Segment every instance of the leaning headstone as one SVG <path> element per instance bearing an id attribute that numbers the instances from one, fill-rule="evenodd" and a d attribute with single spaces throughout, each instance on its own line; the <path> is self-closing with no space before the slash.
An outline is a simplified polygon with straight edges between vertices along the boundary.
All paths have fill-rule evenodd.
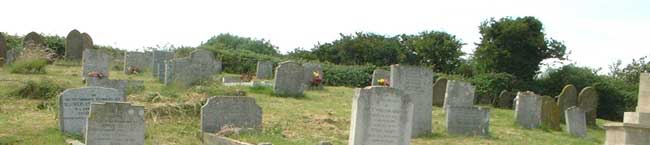
<path id="1" fill-rule="evenodd" d="M 31 32 L 24 36 L 23 41 L 23 47 L 24 47 L 33 46 L 29 48 L 45 48 L 45 44 L 43 36 L 35 32 Z"/>
<path id="2" fill-rule="evenodd" d="M 260 129 L 262 125 L 262 110 L 260 106 L 256 104 L 255 99 L 250 97 L 212 97 L 207 100 L 205 105 L 201 107 L 201 128 L 202 132 L 212 133 L 216 133 L 220 131 L 224 126 L 228 126 L 240 128 L 245 128 Z"/>
<path id="3" fill-rule="evenodd" d="M 371 85 L 374 86 L 379 86 L 381 85 L 379 81 L 383 79 L 385 84 L 390 82 L 390 71 L 389 71 L 382 69 L 375 69 L 373 72 Z M 389 85 L 384 85 L 387 86 Z"/>
<path id="4" fill-rule="evenodd" d="M 304 70 L 304 76 L 303 74 L 304 80 L 304 84 L 307 86 L 305 87 L 309 87 L 313 80 L 317 77 L 322 80 L 324 75 L 320 64 L 306 63 L 302 65 Z"/>
<path id="5" fill-rule="evenodd" d="M 162 71 L 164 74 L 164 63 L 165 61 L 173 59 L 174 53 L 172 52 L 165 51 L 153 50 L 152 53 L 152 75 L 157 78 Z M 162 66 L 162 70 L 161 68 Z"/>
<path id="6" fill-rule="evenodd" d="M 295 62 L 287 61 L 289 62 L 284 62 L 280 63 L 276 70 L 274 86 L 274 94 L 281 96 L 303 96 L 304 86 L 303 87 L 304 79 L 304 68 L 299 64 Z"/>
<path id="7" fill-rule="evenodd" d="M 532 92 L 528 91 L 526 92 L 518 92 L 517 95 L 515 105 L 515 113 L 516 123 L 525 128 L 536 128 L 541 125 L 542 109 L 542 98 L 538 95 Z"/>
<path id="8" fill-rule="evenodd" d="M 68 59 L 75 59 L 77 60 L 82 58 L 83 48 L 83 36 L 78 30 L 74 29 L 75 30 L 70 31 L 66 37 L 65 46 L 65 58 Z"/>
<path id="9" fill-rule="evenodd" d="M 90 106 L 90 113 L 87 119 L 87 128 L 85 133 L 86 145 L 144 145 L 145 135 L 145 121 L 144 106 L 137 106 L 124 102 L 102 102 L 100 103 L 92 103 Z"/>
<path id="10" fill-rule="evenodd" d="M 381 86 L 371 86 L 369 87 L 356 89 L 352 105 L 352 113 L 348 145 L 409 145 L 411 136 L 412 120 L 414 113 L 414 105 L 410 97 L 398 90 L 393 88 Z"/>
<path id="11" fill-rule="evenodd" d="M 493 103 L 493 104 L 495 107 L 504 108 L 512 108 L 514 103 L 513 101 L 516 96 L 516 94 L 512 92 L 506 90 L 502 90 L 500 94 L 495 100 Z"/>
<path id="12" fill-rule="evenodd" d="M 442 108 L 447 108 L 451 106 L 462 107 L 470 107 L 474 105 L 475 89 L 470 83 L 456 80 L 449 80 L 446 84 L 445 98 L 444 103 L 444 107 Z"/>
<path id="13" fill-rule="evenodd" d="M 6 56 L 8 48 L 7 43 L 5 39 L 3 34 L 1 32 L 0 34 L 0 67 L 3 63 L 4 65 L 5 59 L 6 61 Z"/>
<path id="14" fill-rule="evenodd" d="M 257 62 L 256 79 L 264 80 L 268 79 L 272 79 L 273 75 L 273 62 L 267 61 L 259 61 Z"/>
<path id="15" fill-rule="evenodd" d="M 80 88 L 68 89 L 61 93 L 59 97 L 59 126 L 62 132 L 63 132 L 81 135 L 86 124 L 86 118 L 88 115 L 90 104 L 93 102 L 116 101 L 127 101 L 122 92 L 112 88 L 92 87 L 84 87 Z"/>
<path id="16" fill-rule="evenodd" d="M 598 101 L 598 95 L 596 91 L 593 87 L 586 87 L 579 93 L 578 100 L 578 106 L 586 112 L 586 117 L 587 125 L 595 126 L 596 124 L 597 113 Z"/>
<path id="17" fill-rule="evenodd" d="M 646 144 L 650 143 L 650 74 L 646 73 L 641 73 L 639 79 L 639 90 L 638 95 L 636 112 L 625 112 L 624 114 L 623 123 L 608 123 L 604 125 L 606 132 L 606 138 L 604 144 L 611 145 L 637 145 Z"/>
<path id="18" fill-rule="evenodd" d="M 217 60 L 212 52 L 206 50 L 200 49 L 192 51 L 188 57 L 175 59 L 171 60 L 166 63 L 165 74 L 165 84 L 172 84 L 172 83 L 183 86 L 188 86 L 198 82 L 202 80 L 206 80 L 211 78 L 215 74 L 219 73 L 221 71 L 222 65 L 221 61 Z"/>
<path id="19" fill-rule="evenodd" d="M 481 136 L 489 136 L 489 108 L 477 107 L 454 106 L 450 106 L 446 108 L 446 115 L 447 133 L 454 135 L 467 135 L 472 136 L 476 135 Z"/>
<path id="20" fill-rule="evenodd" d="M 82 48 L 85 49 L 89 49 L 93 48 L 94 44 L 93 45 L 93 41 L 89 34 L 85 33 L 82 33 Z"/>
<path id="21" fill-rule="evenodd" d="M 585 137 L 586 135 L 586 126 L 585 113 L 580 107 L 574 106 L 565 110 L 566 126 L 566 131 L 571 134 L 575 136 L 581 137 Z"/>
<path id="22" fill-rule="evenodd" d="M 85 78 L 91 77 L 88 75 L 94 73 L 99 73 L 103 75 L 104 79 L 109 77 L 109 68 L 110 62 L 112 59 L 111 55 L 107 54 L 107 53 L 97 49 L 84 49 L 83 53 L 82 64 L 82 73 L 81 75 Z"/>
<path id="23" fill-rule="evenodd" d="M 432 90 L 433 82 L 433 74 L 432 70 L 424 67 L 401 65 L 391 65 L 390 86 L 403 92 L 413 101 L 414 105 L 413 126 L 411 135 L 414 137 L 424 134 L 430 133 L 432 129 L 432 98 L 433 94 Z"/>
<path id="24" fill-rule="evenodd" d="M 542 99 L 542 124 L 546 127 L 553 130 L 561 130 L 560 124 L 560 117 L 561 119 L 560 112 L 560 108 L 555 101 L 555 99 L 549 96 L 543 96 Z"/>
<path id="25" fill-rule="evenodd" d="M 446 94 L 447 84 L 448 80 L 444 78 L 438 78 L 433 86 L 433 94 L 432 105 L 441 107 L 444 106 L 445 94 Z"/>
<path id="26" fill-rule="evenodd" d="M 561 108 L 561 122 L 564 122 L 564 117 L 565 117 L 563 109 L 564 111 L 570 107 L 579 105 L 577 104 L 578 98 L 577 98 L 578 93 L 576 87 L 573 85 L 569 84 L 564 87 L 562 91 L 558 97 L 558 103 Z"/>
<path id="27" fill-rule="evenodd" d="M 124 56 L 124 66 L 123 68 L 125 73 L 131 73 L 129 69 L 129 68 L 134 69 L 136 69 L 142 72 L 149 69 L 150 66 L 152 66 L 153 60 L 152 60 L 150 55 L 149 54 L 148 56 L 146 52 L 131 52 L 125 51 Z"/>

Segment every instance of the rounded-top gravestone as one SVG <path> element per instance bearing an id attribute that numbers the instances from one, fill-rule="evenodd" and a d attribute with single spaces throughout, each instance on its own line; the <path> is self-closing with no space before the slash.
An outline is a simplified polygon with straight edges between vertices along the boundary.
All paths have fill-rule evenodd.
<path id="1" fill-rule="evenodd" d="M 82 33 L 82 47 L 83 49 L 81 50 L 86 49 L 93 48 L 94 44 L 93 45 L 93 41 L 90 35 L 86 33 Z"/>
<path id="2" fill-rule="evenodd" d="M 65 46 L 65 58 L 70 59 L 80 59 L 82 58 L 83 46 L 83 36 L 78 30 L 74 29 L 75 30 L 70 31 L 66 37 Z"/>
<path id="3" fill-rule="evenodd" d="M 23 41 L 23 47 L 32 46 L 44 47 L 45 45 L 43 36 L 35 32 L 31 32 L 24 36 Z"/>
<path id="4" fill-rule="evenodd" d="M 579 105 L 578 104 L 578 93 L 576 87 L 573 85 L 569 84 L 564 87 L 562 91 L 558 97 L 558 104 L 561 108 L 561 122 L 564 122 L 564 110 L 565 110 L 571 107 Z"/>
<path id="5" fill-rule="evenodd" d="M 274 94 L 280 96 L 291 96 L 296 97 L 303 96 L 304 87 L 303 82 L 304 84 L 304 68 L 300 64 L 290 61 L 280 63 L 276 70 L 274 85 Z"/>
<path id="6" fill-rule="evenodd" d="M 578 106 L 586 112 L 586 120 L 588 125 L 596 125 L 595 123 L 596 119 L 598 103 L 598 95 L 596 91 L 593 87 L 586 87 L 579 93 L 578 100 Z"/>

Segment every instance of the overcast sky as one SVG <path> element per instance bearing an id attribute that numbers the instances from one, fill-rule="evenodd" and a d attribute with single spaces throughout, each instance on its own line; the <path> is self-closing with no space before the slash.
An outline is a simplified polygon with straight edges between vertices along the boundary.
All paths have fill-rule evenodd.
<path id="1" fill-rule="evenodd" d="M 317 1 L 303 0 L 288 1 L 276 0 L 180 0 L 176 1 L 158 0 L 65 0 L 61 1 L 43 0 L 3 0 L 1 4 L 3 13 L 0 17 L 0 31 L 12 34 L 24 35 L 31 31 L 63 36 L 73 29 L 88 33 L 93 37 L 95 44 L 115 46 L 124 49 L 133 50 L 151 46 L 168 44 L 190 46 L 196 46 L 218 33 L 230 33 L 241 36 L 267 39 L 280 48 L 280 52 L 286 52 L 298 47 L 309 49 L 316 43 L 330 42 L 340 37 L 338 33 L 349 34 L 360 31 L 389 35 L 406 33 L 411 34 L 427 30 L 444 31 L 455 35 L 468 45 L 463 46 L 463 51 L 470 53 L 475 49 L 474 43 L 481 41 L 478 26 L 483 21 L 492 17 L 499 18 L 507 16 L 535 16 L 543 22 L 547 36 L 564 41 L 571 53 L 568 58 L 582 66 L 606 68 L 608 64 L 620 59 L 625 63 L 629 62 L 634 58 L 650 55 L 650 46 L 645 42 L 650 40 L 650 0 L 541 0 L 537 1 L 521 0 L 448 0 L 442 1 L 426 0 L 422 1 L 400 0 L 391 1 L 369 0 L 356 1 L 350 0 L 321 0 Z"/>

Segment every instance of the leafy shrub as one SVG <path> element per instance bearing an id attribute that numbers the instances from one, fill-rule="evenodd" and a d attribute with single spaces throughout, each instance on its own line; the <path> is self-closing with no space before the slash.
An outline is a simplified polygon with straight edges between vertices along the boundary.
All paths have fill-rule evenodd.
<path id="1" fill-rule="evenodd" d="M 474 77 L 470 79 L 471 83 L 475 86 L 475 92 L 477 96 L 476 100 L 480 103 L 486 104 L 491 103 L 492 100 L 499 95 L 502 90 L 511 90 L 515 84 L 516 81 L 513 75 L 505 73 L 486 73 L 484 74 L 478 74 L 474 76 Z"/>
<path id="2" fill-rule="evenodd" d="M 10 93 L 10 96 L 16 96 L 21 98 L 36 99 L 47 99 L 54 98 L 62 92 L 65 88 L 60 85 L 53 82 L 49 80 L 35 81 L 30 80 L 16 90 Z"/>
<path id="3" fill-rule="evenodd" d="M 535 91 L 542 94 L 552 96 L 558 95 L 564 87 L 565 85 L 572 84 L 578 89 L 593 85 L 600 80 L 599 76 L 596 74 L 596 70 L 590 68 L 584 67 L 580 67 L 573 65 L 568 65 L 555 69 L 550 69 L 540 76 L 537 81 L 538 85 L 544 87 L 540 87 L 541 90 Z"/>
<path id="4" fill-rule="evenodd" d="M 30 58 L 28 59 L 20 59 L 16 61 L 9 66 L 9 69 L 11 73 L 32 74 L 42 74 L 46 73 L 46 69 L 45 68 L 47 64 L 48 63 L 46 59 Z"/>
<path id="5" fill-rule="evenodd" d="M 615 79 L 607 78 L 603 78 L 602 80 L 594 85 L 599 95 L 599 104 L 597 110 L 597 116 L 604 119 L 621 121 L 623 117 L 624 112 L 629 111 L 633 111 L 636 105 L 636 98 L 637 92 L 625 88 L 626 84 L 624 81 Z"/>
<path id="6" fill-rule="evenodd" d="M 204 48 L 204 49 L 209 50 L 215 52 L 215 55 L 222 61 L 222 65 L 223 71 L 227 73 L 240 74 L 254 73 L 256 71 L 257 61 L 261 60 L 274 62 L 276 64 L 282 61 L 282 59 L 276 56 L 267 55 L 255 53 L 251 51 L 245 50 L 239 50 L 235 51 L 231 50 L 227 50 L 214 47 Z"/>
<path id="7" fill-rule="evenodd" d="M 350 65 L 352 66 L 336 65 L 327 64 L 322 67 L 324 75 L 323 76 L 323 84 L 330 86 L 338 86 L 361 87 L 369 86 L 372 78 L 372 73 L 376 66 L 368 65 Z"/>

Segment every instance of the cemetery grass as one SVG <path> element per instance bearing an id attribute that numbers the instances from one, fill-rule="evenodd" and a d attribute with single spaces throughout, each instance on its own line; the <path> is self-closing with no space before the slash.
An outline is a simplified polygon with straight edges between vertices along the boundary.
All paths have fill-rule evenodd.
<path id="1" fill-rule="evenodd" d="M 120 71 L 112 70 L 110 79 L 133 79 L 145 81 L 145 90 L 132 93 L 128 96 L 128 100 L 138 105 L 144 105 L 147 113 L 146 120 L 146 144 L 169 144 L 200 144 L 199 133 L 199 107 L 210 96 L 231 95 L 238 91 L 246 91 L 248 96 L 255 98 L 257 102 L 263 109 L 263 129 L 259 132 L 241 134 L 231 137 L 253 143 L 270 142 L 279 145 L 290 145 L 315 144 L 319 141 L 324 140 L 330 141 L 335 145 L 347 144 L 349 129 L 353 88 L 345 87 L 327 87 L 321 90 L 307 90 L 304 97 L 299 98 L 271 96 L 273 88 L 267 87 L 224 87 L 216 81 L 204 81 L 202 85 L 186 88 L 165 86 L 160 83 L 148 72 L 136 75 L 126 75 Z M 47 74 L 11 74 L 4 68 L 0 68 L 0 145 L 9 144 L 63 144 L 66 139 L 75 139 L 82 140 L 81 136 L 77 136 L 59 133 L 58 126 L 56 98 L 29 99 L 19 96 L 8 95 L 29 80 L 38 81 L 49 80 L 66 88 L 81 87 L 80 67 L 75 65 L 47 65 Z M 514 124 L 514 111 L 506 109 L 490 109 L 490 137 L 473 137 L 453 136 L 445 133 L 445 116 L 440 107 L 433 107 L 433 133 L 422 136 L 412 140 L 411 144 L 418 145 L 441 144 L 535 144 L 543 145 L 556 144 L 602 144 L 605 132 L 601 125 L 607 122 L 603 120 L 596 121 L 600 127 L 589 128 L 587 137 L 583 138 L 573 137 L 563 131 L 554 131 L 547 129 L 524 129 Z"/>

